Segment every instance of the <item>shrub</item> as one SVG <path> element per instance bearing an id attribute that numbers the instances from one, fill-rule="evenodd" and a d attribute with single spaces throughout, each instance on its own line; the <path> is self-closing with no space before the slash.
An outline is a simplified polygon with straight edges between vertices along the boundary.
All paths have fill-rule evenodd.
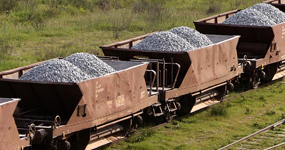
<path id="1" fill-rule="evenodd" d="M 96 5 L 100 8 L 98 9 L 105 10 L 109 10 L 111 8 L 111 4 L 110 0 L 98 0 L 96 2 L 95 0 L 95 5 Z"/>
<path id="2" fill-rule="evenodd" d="M 19 0 L 0 0 L 0 11 L 2 12 L 6 12 L 6 13 L 11 11 L 16 5 Z"/>
<path id="3" fill-rule="evenodd" d="M 209 7 L 207 11 L 207 15 L 208 14 L 216 13 L 220 11 L 220 7 L 217 3 L 216 4 L 214 0 L 209 0 Z"/>

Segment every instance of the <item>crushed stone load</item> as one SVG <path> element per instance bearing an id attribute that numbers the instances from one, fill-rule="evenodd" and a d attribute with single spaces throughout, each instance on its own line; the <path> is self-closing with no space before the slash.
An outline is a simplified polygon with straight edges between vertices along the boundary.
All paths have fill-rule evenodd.
<path id="1" fill-rule="evenodd" d="M 113 68 L 94 55 L 93 54 L 83 53 L 75 53 L 70 56 L 63 59 L 53 59 L 45 62 L 33 68 L 29 71 L 20 77 L 19 80 L 39 81 L 52 82 L 60 82 L 73 83 L 80 82 L 96 77 L 102 76 L 115 71 Z"/>
<path id="2" fill-rule="evenodd" d="M 56 82 L 78 82 L 86 80 L 91 77 L 90 76 L 80 70 L 79 68 L 67 61 L 62 59 L 52 59 L 37 66 L 33 68 L 29 71 L 21 76 L 19 79 L 22 80 L 37 81 Z"/>
<path id="3" fill-rule="evenodd" d="M 257 10 L 266 16 L 270 19 L 277 24 L 284 22 L 285 22 L 285 13 L 280 10 L 277 8 L 269 4 L 264 3 L 261 3 L 257 4 L 249 8 L 249 9 L 253 9 Z"/>
<path id="4" fill-rule="evenodd" d="M 169 31 L 175 34 L 176 34 L 189 42 L 190 44 L 196 48 L 199 48 L 207 46 L 213 44 L 209 38 L 205 35 L 191 28 L 183 26 L 179 27 L 178 27 L 170 29 Z"/>
<path id="5" fill-rule="evenodd" d="M 225 20 L 222 24 L 229 24 L 242 25 L 259 26 L 271 26 L 276 24 L 266 16 L 264 15 L 260 12 L 254 9 L 244 9 Z"/>
<path id="6" fill-rule="evenodd" d="M 178 52 L 192 50 L 196 48 L 193 46 L 188 42 L 184 39 L 177 35 L 171 32 L 167 31 L 163 31 L 151 35 L 146 38 L 136 45 L 131 48 L 133 49 L 148 50 L 161 51 L 165 51 Z"/>
<path id="7" fill-rule="evenodd" d="M 260 3 L 246 9 L 240 11 L 230 17 L 223 22 L 221 23 L 224 24 L 229 24 L 242 25 L 261 26 L 270 26 L 278 24 L 285 21 L 285 13 L 284 13 L 277 8 L 269 4 L 264 3 Z"/>
<path id="8" fill-rule="evenodd" d="M 93 54 L 83 53 L 75 53 L 63 59 L 71 63 L 76 66 L 84 72 L 92 77 L 97 77 L 105 75 L 116 71 L 110 66 L 94 55 Z"/>

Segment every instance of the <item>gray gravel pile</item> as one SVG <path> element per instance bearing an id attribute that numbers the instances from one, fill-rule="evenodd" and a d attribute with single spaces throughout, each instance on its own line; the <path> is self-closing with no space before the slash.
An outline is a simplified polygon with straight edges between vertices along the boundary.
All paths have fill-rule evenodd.
<path id="1" fill-rule="evenodd" d="M 247 9 L 253 9 L 257 10 L 266 16 L 270 19 L 277 24 L 284 22 L 285 22 L 285 13 L 281 11 L 277 8 L 269 4 L 264 3 L 261 3 L 257 4 Z"/>
<path id="2" fill-rule="evenodd" d="M 209 38 L 203 34 L 195 30 L 188 27 L 182 26 L 180 27 L 178 27 L 170 29 L 169 31 L 175 34 L 176 34 L 186 40 L 193 46 L 196 48 L 199 48 L 207 46 L 213 44 Z"/>
<path id="3" fill-rule="evenodd" d="M 196 48 L 193 46 L 188 42 L 184 39 L 177 35 L 171 32 L 167 31 L 162 31 L 149 36 L 136 45 L 131 48 L 133 49 L 148 50 L 161 51 L 165 51 L 178 52 L 192 50 Z"/>
<path id="4" fill-rule="evenodd" d="M 62 59 L 55 59 L 48 61 L 41 64 L 33 68 L 18 79 L 22 80 L 37 81 L 56 82 L 80 82 L 86 80 L 90 78 L 90 76 L 80 70 L 79 68 L 67 61 Z"/>
<path id="5" fill-rule="evenodd" d="M 277 24 L 274 22 L 266 16 L 257 10 L 255 9 L 245 9 L 243 10 L 242 10 L 225 20 L 222 24 L 229 24 L 242 25 L 259 26 L 271 26 Z"/>
<path id="6" fill-rule="evenodd" d="M 71 63 L 76 66 L 84 72 L 92 77 L 97 77 L 105 75 L 116 71 L 110 66 L 94 55 L 93 54 L 83 53 L 76 53 L 74 54 L 73 54 L 68 57 L 67 57 L 63 59 Z"/>

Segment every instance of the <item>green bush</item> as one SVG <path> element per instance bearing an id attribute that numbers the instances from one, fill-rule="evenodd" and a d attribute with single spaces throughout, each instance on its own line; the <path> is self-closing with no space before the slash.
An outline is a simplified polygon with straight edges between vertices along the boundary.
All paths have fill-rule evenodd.
<path id="1" fill-rule="evenodd" d="M 219 12 L 220 10 L 221 9 L 219 4 L 218 4 L 213 0 L 209 0 L 209 7 L 207 11 L 207 14 L 210 14 Z"/>
<path id="2" fill-rule="evenodd" d="M 2 12 L 6 12 L 7 13 L 11 11 L 16 5 L 19 0 L 0 0 L 0 11 Z"/>

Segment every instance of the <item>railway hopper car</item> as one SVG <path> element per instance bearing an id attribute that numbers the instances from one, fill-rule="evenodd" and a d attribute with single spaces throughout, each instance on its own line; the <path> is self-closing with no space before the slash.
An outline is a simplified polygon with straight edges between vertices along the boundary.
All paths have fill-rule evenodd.
<path id="1" fill-rule="evenodd" d="M 31 68 L 41 63 L 19 68 L 4 72 L 0 72 L 1 77 L 0 82 L 0 97 L 17 97 L 22 99 L 17 106 L 18 112 L 14 114 L 19 134 L 24 134 L 29 128 L 30 124 L 34 124 L 34 134 L 31 140 L 32 148 L 45 149 L 84 149 L 89 142 L 97 141 L 102 137 L 124 130 L 128 130 L 135 127 L 141 120 L 139 115 L 143 113 L 143 109 L 148 107 L 157 102 L 157 96 L 155 93 L 149 94 L 144 77 L 148 64 L 147 62 L 132 62 L 112 60 L 103 60 L 117 71 L 100 77 L 90 79 L 76 83 L 48 82 L 32 81 L 18 80 L 19 77 Z M 12 115 L 16 106 L 16 102 L 10 110 Z M 15 139 L 6 139 L 10 141 Z M 0 118 L 5 120 L 5 117 Z"/>
<path id="2" fill-rule="evenodd" d="M 230 36 L 208 35 L 214 44 L 205 47 L 190 51 L 178 52 L 162 51 L 144 50 L 132 49 L 130 48 L 154 33 L 150 33 L 148 34 L 123 41 L 103 46 L 101 48 L 106 56 L 116 56 L 120 58 L 120 60 L 129 60 L 146 62 L 150 62 L 151 69 L 158 70 L 158 74 L 155 80 L 153 87 L 148 87 L 151 91 L 159 93 L 159 100 L 161 105 L 157 104 L 158 109 L 162 110 L 167 120 L 171 120 L 176 115 L 176 111 L 180 108 L 179 112 L 186 113 L 192 112 L 203 107 L 206 107 L 219 101 L 208 100 L 214 97 L 221 99 L 227 90 L 234 88 L 232 83 L 238 76 L 240 71 L 242 71 L 242 67 L 238 63 L 236 50 L 236 46 L 240 36 Z M 154 116 L 159 116 L 162 112 L 158 111 L 158 113 Z"/>
<path id="3" fill-rule="evenodd" d="M 267 82 L 272 80 L 274 76 L 277 72 L 281 71 L 284 64 L 285 56 L 285 46 L 284 35 L 285 23 L 280 23 L 275 25 L 269 26 L 255 26 L 245 25 L 223 24 L 221 23 L 225 20 L 241 10 L 234 10 L 224 13 L 223 13 L 209 17 L 195 21 L 194 22 L 196 29 L 200 32 L 206 34 L 234 35 L 239 35 L 241 36 L 237 46 L 237 50 L 239 61 L 240 63 L 246 61 L 246 64 L 244 68 L 244 74 L 242 74 L 242 78 L 247 81 L 250 81 L 252 88 L 256 88 L 260 82 Z M 284 12 L 285 10 L 285 2 L 280 0 L 271 0 L 266 2 L 278 8 Z"/>
<path id="4" fill-rule="evenodd" d="M 31 124 L 26 131 L 26 134 L 19 134 L 13 115 L 13 114 L 20 99 L 2 98 L 0 98 L 0 117 L 1 115 L 0 122 L 0 138 L 1 140 L 0 145 L 0 149 L 3 150 L 20 150 L 24 148 L 25 147 L 30 147 L 30 141 L 33 129 L 31 128 L 35 127 Z"/>

